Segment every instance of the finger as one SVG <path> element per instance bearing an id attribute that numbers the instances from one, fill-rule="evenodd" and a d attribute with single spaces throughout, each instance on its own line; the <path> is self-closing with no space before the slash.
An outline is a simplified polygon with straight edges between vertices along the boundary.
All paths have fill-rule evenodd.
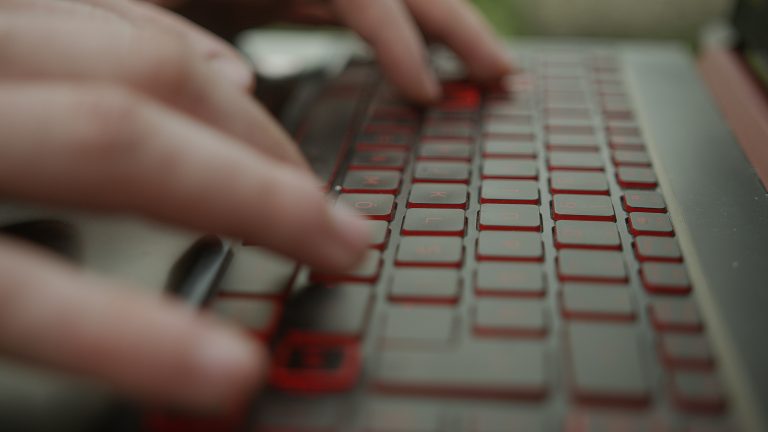
<path id="1" fill-rule="evenodd" d="M 140 295 L 136 289 L 83 273 L 29 246 L 5 239 L 0 239 L 0 351 L 28 361 L 97 379 L 128 395 L 160 403 L 168 403 L 203 409 L 227 409 L 257 388 L 263 379 L 266 361 L 262 348 L 239 331 L 167 299 L 154 299 Z"/>
<path id="2" fill-rule="evenodd" d="M 414 0 L 405 0 L 415 19 L 426 33 L 437 38 L 445 43 L 463 59 L 467 66 L 470 77 L 482 82 L 491 82 L 511 73 L 513 68 L 501 42 L 495 35 L 489 24 L 470 4 L 463 0 L 436 0 L 432 1 Z"/>
<path id="3" fill-rule="evenodd" d="M 265 109 L 217 73 L 192 45 L 183 38 L 146 28 L 140 28 L 125 20 L 103 18 L 88 20 L 50 16 L 25 15 L 20 18 L 11 14 L 2 14 L 0 23 L 8 43 L 0 45 L 0 77 L 15 79 L 59 79 L 122 83 L 160 100 L 225 132 L 279 160 L 292 164 L 309 172 L 308 165 L 297 148 Z"/>
<path id="4" fill-rule="evenodd" d="M 440 97 L 440 88 L 437 80 L 429 65 L 425 46 L 413 22 L 401 0 L 334 0 L 334 4 L 342 21 L 357 32 L 370 44 L 377 54 L 383 70 L 390 80 L 408 97 L 418 102 L 425 103 L 433 102 Z"/>
<path id="5" fill-rule="evenodd" d="M 127 0 L 78 0 L 95 6 L 103 8 L 123 17 L 136 24 L 145 24 L 176 33 L 188 39 L 214 67 L 243 89 L 250 91 L 254 85 L 254 73 L 252 68 L 245 58 L 230 45 L 216 36 L 176 14 L 170 13 L 156 6 L 143 1 Z"/>
<path id="6" fill-rule="evenodd" d="M 220 133 L 134 93 L 118 88 L 78 85 L 32 85 L 0 86 L 4 102 L 0 107 L 0 126 L 5 144 L 0 147 L 0 194 L 23 199 L 119 211 L 138 212 L 166 221 L 228 236 L 243 238 L 327 271 L 345 270 L 360 260 L 369 240 L 365 222 L 338 207 L 329 207 L 317 181 L 296 169 L 257 154 Z"/>

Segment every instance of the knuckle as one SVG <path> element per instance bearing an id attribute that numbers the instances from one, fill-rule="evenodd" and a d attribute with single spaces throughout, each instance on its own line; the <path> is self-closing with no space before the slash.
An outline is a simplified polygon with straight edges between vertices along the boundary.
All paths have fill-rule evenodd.
<path id="1" fill-rule="evenodd" d="M 74 111 L 79 112 L 78 117 L 82 120 L 79 131 L 71 144 L 82 158 L 117 161 L 123 160 L 127 152 L 132 151 L 140 144 L 139 134 L 142 127 L 146 103 L 139 95 L 127 89 L 116 86 L 105 85 L 92 87 L 79 92 L 74 103 Z"/>
<path id="2" fill-rule="evenodd" d="M 193 95 L 199 81 L 200 61 L 191 44 L 185 38 L 169 33 L 147 32 L 139 36 L 144 42 L 135 44 L 137 48 L 135 65 L 130 78 L 139 87 L 166 100 L 174 101 L 186 99 Z"/>

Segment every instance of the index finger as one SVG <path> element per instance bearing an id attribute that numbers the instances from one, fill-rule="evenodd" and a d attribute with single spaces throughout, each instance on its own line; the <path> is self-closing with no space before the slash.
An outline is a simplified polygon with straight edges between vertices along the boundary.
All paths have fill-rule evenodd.
<path id="1" fill-rule="evenodd" d="M 471 78 L 483 82 L 490 82 L 499 79 L 513 71 L 513 66 L 501 42 L 496 36 L 489 24 L 479 13 L 476 9 L 463 0 L 436 0 L 432 1 L 414 0 L 405 0 L 414 17 L 424 31 L 445 43 L 462 58 L 465 63 Z"/>
<path id="2" fill-rule="evenodd" d="M 391 81 L 409 98 L 422 103 L 433 103 L 441 95 L 437 79 L 429 66 L 428 58 L 424 42 L 418 32 L 415 24 L 401 0 L 333 0 L 342 21 L 354 30 L 370 44 L 377 54 L 382 68 Z"/>

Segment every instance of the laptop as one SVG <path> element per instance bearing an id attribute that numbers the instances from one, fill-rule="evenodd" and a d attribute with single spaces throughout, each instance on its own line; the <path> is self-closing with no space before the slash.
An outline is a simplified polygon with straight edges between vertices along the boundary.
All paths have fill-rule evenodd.
<path id="1" fill-rule="evenodd" d="M 768 349 L 763 331 L 768 330 L 768 103 L 765 68 L 768 63 L 768 4 L 744 0 L 735 9 L 738 49 L 723 45 L 704 46 L 697 61 L 685 45 L 661 41 L 540 39 L 511 41 L 509 47 L 522 71 L 497 88 L 482 89 L 463 81 L 455 59 L 441 51 L 434 54 L 444 81 L 445 99 L 434 107 L 419 109 L 402 100 L 366 58 L 354 57 L 337 74 L 299 78 L 290 96 L 280 99 L 282 118 L 333 197 L 368 217 L 373 235 L 364 264 L 347 274 L 319 274 L 249 244 L 190 233 L 179 233 L 137 222 L 14 207 L 5 208 L 6 220 L 59 220 L 79 228 L 88 266 L 172 290 L 190 302 L 237 321 L 271 348 L 273 359 L 268 385 L 247 408 L 215 418 L 163 411 L 90 402 L 77 409 L 105 413 L 86 430 L 330 432 L 682 431 L 768 431 Z M 38 408 L 5 410 L 25 430 L 61 430 L 80 399 L 65 397 L 70 403 L 51 407 L 46 423 Z"/>

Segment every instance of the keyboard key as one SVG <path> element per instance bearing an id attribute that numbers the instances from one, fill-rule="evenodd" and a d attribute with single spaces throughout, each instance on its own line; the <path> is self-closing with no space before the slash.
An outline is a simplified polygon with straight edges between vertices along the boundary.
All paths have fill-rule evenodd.
<path id="1" fill-rule="evenodd" d="M 438 123 L 431 123 L 425 126 L 422 131 L 422 135 L 424 138 L 435 139 L 469 139 L 473 137 L 475 130 L 473 126 L 461 124 L 451 124 L 454 122 L 442 122 Z"/>
<path id="2" fill-rule="evenodd" d="M 615 214 L 612 202 L 610 197 L 597 195 L 581 195 L 559 194 L 553 197 L 552 205 L 553 219 L 560 221 L 561 220 L 605 221 L 611 222 L 615 221 Z"/>
<path id="3" fill-rule="evenodd" d="M 529 139 L 531 140 L 535 138 L 535 130 L 532 126 L 526 125 L 519 125 L 502 122 L 492 121 L 490 122 L 486 122 L 484 126 L 484 134 L 488 137 L 507 137 L 523 139 Z"/>
<path id="4" fill-rule="evenodd" d="M 646 235 L 653 236 L 674 236 L 674 231 L 671 220 L 667 214 L 642 212 L 634 212 L 629 214 L 629 228 L 631 233 L 636 236 Z"/>
<path id="5" fill-rule="evenodd" d="M 301 397 L 282 395 L 277 397 L 273 394 L 260 400 L 256 409 L 256 415 L 252 415 L 252 407 L 248 409 L 249 418 L 256 421 L 254 430 L 261 431 L 297 431 L 308 432 L 331 431 L 337 428 L 343 408 L 335 398 Z M 244 425 L 240 424 L 237 428 L 228 430 L 237 430 Z M 192 432 L 185 429 L 177 432 Z M 223 429 L 212 429 L 218 431 Z M 203 429 L 201 432 L 209 429 Z"/>
<path id="6" fill-rule="evenodd" d="M 476 293 L 481 296 L 501 296 L 540 297 L 544 296 L 546 289 L 546 282 L 543 267 L 537 264 L 487 263 L 480 263 L 477 270 L 476 281 Z"/>
<path id="7" fill-rule="evenodd" d="M 450 208 L 463 209 L 467 207 L 469 194 L 467 186 L 463 185 L 449 184 L 439 184 L 421 183 L 412 186 L 407 206 L 410 208 Z"/>
<path id="8" fill-rule="evenodd" d="M 430 347 L 442 347 L 446 345 L 457 335 L 457 317 L 452 309 L 441 306 L 402 306 L 396 305 L 387 308 L 384 324 L 379 335 L 383 343 L 388 346 L 415 347 L 419 348 Z"/>
<path id="9" fill-rule="evenodd" d="M 607 195 L 609 190 L 608 181 L 603 173 L 568 171 L 555 171 L 551 173 L 550 184 L 551 190 L 553 194 L 565 193 L 566 194 L 594 194 Z"/>
<path id="10" fill-rule="evenodd" d="M 616 150 L 612 153 L 614 165 L 623 166 L 650 166 L 651 164 L 650 158 L 646 152 L 641 150 Z"/>
<path id="11" fill-rule="evenodd" d="M 566 419 L 564 432 L 668 432 L 677 431 L 677 429 L 673 429 L 663 418 L 650 415 L 625 412 L 619 413 L 600 411 L 595 412 L 577 411 L 569 414 Z"/>
<path id="12" fill-rule="evenodd" d="M 673 374 L 671 379 L 672 383 L 671 387 L 675 401 L 679 408 L 687 412 L 708 413 L 717 413 L 722 412 L 725 408 L 725 392 L 718 378 L 713 373 L 705 372 L 682 371 Z"/>
<path id="13" fill-rule="evenodd" d="M 402 170 L 406 161 L 406 153 L 398 151 L 357 151 L 350 162 L 350 169 L 387 169 Z"/>
<path id="14" fill-rule="evenodd" d="M 401 150 L 409 150 L 415 137 L 412 134 L 395 132 L 390 132 L 388 133 L 370 133 L 360 135 L 357 140 L 357 148 L 360 150 L 380 150 L 384 149 Z"/>
<path id="15" fill-rule="evenodd" d="M 505 122 L 510 124 L 523 125 L 531 125 L 534 120 L 532 115 L 524 113 L 503 114 L 488 112 L 485 117 L 485 121 L 500 121 Z"/>
<path id="16" fill-rule="evenodd" d="M 508 260 L 531 261 L 542 261 L 544 254 L 542 239 L 541 235 L 537 233 L 518 232 L 510 233 L 499 233 L 486 231 L 479 234 L 477 245 L 477 256 L 479 260 Z"/>
<path id="17" fill-rule="evenodd" d="M 541 231 L 541 219 L 538 206 L 530 205 L 504 204 L 482 204 L 479 215 L 479 230 L 488 230 Z"/>
<path id="18" fill-rule="evenodd" d="M 629 150 L 640 151 L 645 150 L 645 144 L 643 139 L 639 137 L 630 136 L 626 136 L 611 135 L 609 138 L 609 145 L 612 149 L 619 150 Z"/>
<path id="19" fill-rule="evenodd" d="M 702 321 L 697 307 L 693 301 L 686 299 L 671 299 L 656 300 L 652 301 L 649 307 L 651 321 L 656 329 L 660 331 L 681 332 L 700 332 L 703 327 Z"/>
<path id="20" fill-rule="evenodd" d="M 604 163 L 602 158 L 598 153 L 584 152 L 574 152 L 554 151 L 549 153 L 548 158 L 548 165 L 551 170 L 573 170 L 596 171 L 602 171 L 604 168 Z"/>
<path id="21" fill-rule="evenodd" d="M 650 168 L 637 167 L 619 166 L 617 169 L 617 180 L 622 188 L 627 189 L 654 189 L 657 187 L 658 183 L 654 170 Z"/>
<path id="22" fill-rule="evenodd" d="M 379 276 L 381 268 L 381 251 L 369 249 L 362 263 L 355 269 L 347 273 L 337 273 L 339 274 L 314 272 L 311 276 L 313 281 L 333 283 L 338 282 L 375 282 Z"/>
<path id="23" fill-rule="evenodd" d="M 398 269 L 394 274 L 390 288 L 389 299 L 394 302 L 429 303 L 456 303 L 459 299 L 461 288 L 460 274 L 455 270 L 432 269 L 428 270 L 416 269 Z"/>
<path id="24" fill-rule="evenodd" d="M 690 292 L 691 286 L 686 268 L 683 264 L 673 263 L 651 262 L 646 262 L 641 264 L 641 274 L 644 286 L 649 292 L 659 294 L 672 294 L 683 295 Z"/>
<path id="25" fill-rule="evenodd" d="M 568 128 L 574 128 L 574 133 L 579 134 L 579 132 L 586 132 L 588 134 L 594 135 L 594 124 L 591 118 L 583 118 L 575 117 L 569 118 L 546 116 L 545 127 L 551 132 L 558 134 L 558 129 L 562 131 L 560 133 L 569 133 Z"/>
<path id="26" fill-rule="evenodd" d="M 609 123 L 607 126 L 607 131 L 609 135 L 614 136 L 620 136 L 637 137 L 641 136 L 640 128 L 633 122 L 625 122 L 619 123 Z"/>
<path id="27" fill-rule="evenodd" d="M 625 282 L 627 279 L 627 272 L 622 253 L 617 252 L 565 249 L 560 251 L 557 259 L 558 273 L 561 280 L 566 281 L 614 282 Z"/>
<path id="28" fill-rule="evenodd" d="M 690 334 L 662 334 L 659 339 L 659 350 L 664 363 L 668 366 L 683 369 L 709 369 L 713 367 L 714 361 L 711 348 L 706 338 L 702 335 Z"/>
<path id="29" fill-rule="evenodd" d="M 640 335 L 633 325 L 615 324 L 572 323 L 567 326 L 568 344 L 570 352 L 572 389 L 575 397 L 582 402 L 600 404 L 646 404 L 650 396 L 650 387 L 642 354 Z"/>
<path id="30" fill-rule="evenodd" d="M 482 178 L 487 179 L 536 179 L 538 176 L 538 171 L 537 162 L 530 160 L 508 159 L 486 159 L 482 165 Z"/>
<path id="31" fill-rule="evenodd" d="M 475 305 L 474 318 L 474 333 L 481 336 L 522 337 L 544 337 L 548 329 L 546 312 L 543 302 L 536 300 L 479 299 Z"/>
<path id="32" fill-rule="evenodd" d="M 531 159 L 535 158 L 537 154 L 536 143 L 533 141 L 521 141 L 503 140 L 496 138 L 492 139 L 486 139 L 483 144 L 483 156 L 487 158 L 526 158 Z"/>
<path id="33" fill-rule="evenodd" d="M 376 402 L 376 404 L 369 408 L 365 416 L 363 427 L 359 432 L 440 432 L 443 418 L 440 412 L 430 406 L 425 406 L 417 405 L 411 402 L 406 403 L 402 402 Z"/>
<path id="34" fill-rule="evenodd" d="M 421 160 L 456 160 L 469 161 L 474 153 L 474 149 L 471 145 L 463 143 L 458 143 L 454 141 L 425 141 L 419 146 L 418 157 Z"/>
<path id="35" fill-rule="evenodd" d="M 354 344 L 315 341 L 309 342 L 302 338 L 289 338 L 278 344 L 270 373 L 270 384 L 280 390 L 317 394 L 319 392 L 339 392 L 349 390 L 355 386 L 360 376 L 361 368 L 361 358 L 358 345 Z"/>
<path id="36" fill-rule="evenodd" d="M 621 250 L 621 242 L 616 224 L 611 222 L 575 221 L 556 221 L 554 232 L 556 248 L 604 249 Z"/>
<path id="37" fill-rule="evenodd" d="M 626 191 L 623 197 L 624 208 L 629 212 L 639 212 L 662 213 L 666 212 L 666 204 L 664 198 L 660 193 L 653 191 Z"/>
<path id="38" fill-rule="evenodd" d="M 397 106 L 377 105 L 372 110 L 369 117 L 368 122 L 372 124 L 381 123 L 388 123 L 409 124 L 413 125 L 418 124 L 420 115 L 417 110 L 411 107 Z"/>
<path id="39" fill-rule="evenodd" d="M 409 106 L 393 105 L 383 105 L 377 104 L 372 109 L 370 115 L 371 119 L 382 119 L 399 120 L 407 122 L 417 122 L 419 118 L 419 111 Z"/>
<path id="40" fill-rule="evenodd" d="M 241 326 L 251 333 L 255 336 L 264 339 L 268 339 L 274 333 L 279 315 L 280 309 L 274 301 L 248 298 L 233 298 L 219 297 L 212 301 L 210 307 L 212 312 L 223 319 L 233 321 L 236 325 Z"/>
<path id="41" fill-rule="evenodd" d="M 235 250 L 231 261 L 218 285 L 218 294 L 222 296 L 245 297 L 253 296 L 264 297 L 278 297 L 284 295 L 294 278 L 297 268 L 295 262 L 285 259 L 258 247 L 243 247 Z"/>
<path id="42" fill-rule="evenodd" d="M 473 408 L 462 415 L 463 427 L 458 430 L 470 432 L 540 432 L 546 430 L 547 421 L 540 414 L 523 410 L 513 411 L 507 408 L 488 409 L 486 408 L 481 409 Z"/>
<path id="43" fill-rule="evenodd" d="M 560 150 L 565 151 L 597 151 L 599 148 L 597 136 L 583 135 L 553 134 L 548 134 L 546 141 L 547 147 L 550 151 L 556 151 Z"/>
<path id="44" fill-rule="evenodd" d="M 301 335 L 304 339 L 345 342 L 358 340 L 364 332 L 368 321 L 371 303 L 372 291 L 370 285 L 360 284 L 349 284 L 328 287 L 321 285 L 314 285 L 304 289 L 291 298 L 286 307 L 286 315 L 281 322 L 290 335 Z"/>
<path id="45" fill-rule="evenodd" d="M 581 107 L 549 107 L 544 110 L 544 114 L 549 118 L 568 119 L 574 118 L 583 119 L 591 119 L 592 114 L 589 108 Z"/>
<path id="46" fill-rule="evenodd" d="M 520 116 L 518 115 L 530 116 L 532 111 L 530 104 L 522 103 L 512 103 L 503 102 L 499 103 L 489 103 L 485 109 L 488 118 L 502 120 L 510 116 Z"/>
<path id="47" fill-rule="evenodd" d="M 403 266 L 444 267 L 460 267 L 462 262 L 463 254 L 463 250 L 462 239 L 458 237 L 449 237 L 416 236 L 412 237 L 405 237 L 401 239 L 396 258 L 396 265 Z"/>
<path id="48" fill-rule="evenodd" d="M 437 182 L 460 183 L 468 183 L 470 175 L 470 164 L 462 162 L 417 162 L 414 172 L 414 182 Z"/>
<path id="49" fill-rule="evenodd" d="M 385 221 L 369 221 L 368 225 L 371 236 L 370 247 L 378 249 L 383 249 L 386 247 L 389 237 L 389 223 Z"/>
<path id="50" fill-rule="evenodd" d="M 419 351 L 405 352 L 387 351 L 382 354 L 374 373 L 377 389 L 389 392 L 453 396 L 541 399 L 546 395 L 549 379 L 543 346 L 533 342 L 497 343 L 488 341 L 482 342 L 464 343 L 451 352 L 439 352 Z M 471 373 L 467 373 L 467 367 L 471 365 Z"/>
<path id="51" fill-rule="evenodd" d="M 635 319 L 636 315 L 633 296 L 628 286 L 622 285 L 611 285 L 567 283 L 562 287 L 562 313 L 569 320 L 620 321 L 631 321 Z"/>
<path id="52" fill-rule="evenodd" d="M 401 179 L 401 173 L 393 171 L 378 171 L 354 170 L 348 172 L 342 187 L 342 191 L 353 193 L 357 192 L 364 193 L 375 193 L 394 194 L 399 190 Z"/>
<path id="53" fill-rule="evenodd" d="M 402 230 L 402 235 L 427 235 L 446 236 L 450 235 L 463 236 L 465 231 L 466 219 L 464 210 L 456 209 L 438 209 L 414 208 L 407 210 L 404 220 Z"/>
<path id="54" fill-rule="evenodd" d="M 540 200 L 539 188 L 537 183 L 533 181 L 517 180 L 486 180 L 482 182 L 480 202 L 484 204 L 492 203 L 501 204 L 505 203 L 526 204 L 538 204 Z"/>
<path id="55" fill-rule="evenodd" d="M 394 195 L 382 194 L 341 194 L 338 199 L 339 202 L 344 204 L 353 209 L 360 215 L 376 220 L 391 221 L 394 214 L 395 206 L 395 199 Z"/>
<path id="56" fill-rule="evenodd" d="M 380 119 L 382 120 L 369 121 L 363 128 L 363 133 L 369 134 L 384 133 L 399 133 L 412 135 L 416 133 L 417 125 L 412 123 L 388 120 Z"/>

